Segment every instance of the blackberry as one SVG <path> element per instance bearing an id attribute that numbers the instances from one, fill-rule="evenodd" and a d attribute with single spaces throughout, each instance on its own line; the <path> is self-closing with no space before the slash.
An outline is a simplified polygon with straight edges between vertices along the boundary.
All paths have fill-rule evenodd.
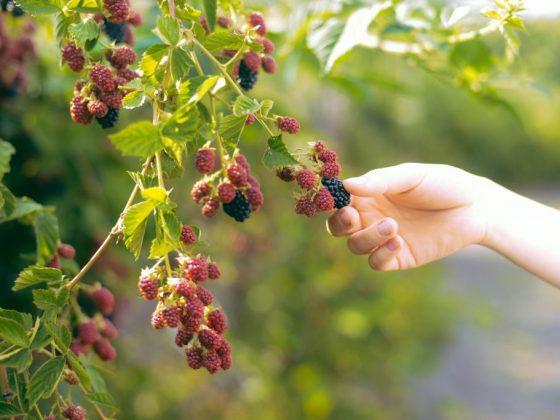
<path id="1" fill-rule="evenodd" d="M 74 96 L 71 102 L 70 108 L 70 112 L 72 120 L 80 124 L 86 125 L 92 122 L 93 116 L 88 109 L 86 100 L 81 96 Z"/>
<path id="2" fill-rule="evenodd" d="M 231 203 L 223 204 L 223 208 L 225 213 L 239 222 L 243 222 L 250 217 L 251 213 L 251 205 L 240 190 L 237 190 L 235 199 Z"/>
<path id="3" fill-rule="evenodd" d="M 214 149 L 209 148 L 205 147 L 200 149 L 196 152 L 195 161 L 195 166 L 198 171 L 202 174 L 206 174 L 210 173 L 215 168 L 216 158 Z"/>
<path id="4" fill-rule="evenodd" d="M 193 334 L 189 333 L 184 329 L 180 327 L 177 331 L 175 338 L 175 343 L 178 347 L 182 347 L 186 345 L 190 342 L 193 337 Z"/>
<path id="5" fill-rule="evenodd" d="M 304 215 L 311 218 L 315 215 L 316 209 L 314 204 L 311 198 L 307 196 L 303 196 L 296 200 L 295 210 L 296 214 L 300 215 Z"/>
<path id="6" fill-rule="evenodd" d="M 188 301 L 184 308 L 186 317 L 190 319 L 200 319 L 204 314 L 204 303 L 199 299 L 195 298 Z"/>
<path id="7" fill-rule="evenodd" d="M 285 182 L 291 182 L 295 180 L 296 175 L 293 167 L 284 167 L 276 170 L 276 176 Z"/>
<path id="8" fill-rule="evenodd" d="M 113 41 L 118 44 L 125 43 L 127 36 L 127 27 L 126 23 L 122 22 L 110 22 L 105 20 L 102 26 L 102 28 L 105 32 L 111 41 Z"/>
<path id="9" fill-rule="evenodd" d="M 199 203 L 203 198 L 207 197 L 211 194 L 212 190 L 211 186 L 208 182 L 204 181 L 197 181 L 199 182 L 195 183 L 191 191 L 191 196 L 193 200 L 197 203 Z"/>
<path id="10" fill-rule="evenodd" d="M 235 199 L 236 195 L 236 190 L 231 183 L 225 182 L 221 184 L 220 184 L 217 189 L 218 195 L 219 198 L 222 203 L 230 203 Z"/>
<path id="11" fill-rule="evenodd" d="M 187 280 L 183 279 L 179 281 L 179 282 L 175 287 L 175 291 L 177 294 L 186 298 L 190 298 L 195 296 L 196 292 L 196 286 L 192 283 Z"/>
<path id="12" fill-rule="evenodd" d="M 247 117 L 245 124 L 246 126 L 250 126 L 254 124 L 256 120 L 254 114 L 249 114 Z"/>
<path id="13" fill-rule="evenodd" d="M 336 162 L 337 160 L 337 153 L 331 150 L 324 150 L 319 153 L 318 158 L 321 161 L 326 163 L 327 162 Z"/>
<path id="14" fill-rule="evenodd" d="M 143 21 L 143 19 L 139 12 L 131 11 L 129 14 L 128 22 L 134 26 L 138 26 L 142 25 Z"/>
<path id="15" fill-rule="evenodd" d="M 184 275 L 189 279 L 196 283 L 200 283 L 208 279 L 208 270 L 207 263 L 206 259 L 202 257 L 196 258 L 188 258 L 185 268 Z"/>
<path id="16" fill-rule="evenodd" d="M 94 321 L 90 320 L 91 321 L 86 321 L 79 324 L 78 329 L 78 336 L 80 340 L 81 344 L 86 345 L 92 344 L 96 341 L 98 336 L 97 329 L 96 325 Z"/>
<path id="17" fill-rule="evenodd" d="M 171 328 L 175 328 L 179 326 L 181 313 L 181 309 L 177 306 L 172 306 L 166 308 L 162 310 L 161 314 L 164 319 L 167 326 Z"/>
<path id="18" fill-rule="evenodd" d="M 76 405 L 70 405 L 63 411 L 62 416 L 67 419 L 72 420 L 85 420 L 86 418 L 86 410 L 80 406 Z"/>
<path id="19" fill-rule="evenodd" d="M 85 62 L 85 58 L 82 49 L 77 47 L 74 43 L 70 44 L 66 44 L 61 50 L 61 54 L 63 59 L 68 65 L 71 70 L 75 72 L 82 72 Z"/>
<path id="20" fill-rule="evenodd" d="M 211 262 L 211 263 L 208 264 L 208 277 L 213 280 L 218 279 L 221 275 L 220 269 L 216 263 Z"/>
<path id="21" fill-rule="evenodd" d="M 92 69 L 89 74 L 90 78 L 101 91 L 106 92 L 111 92 L 115 90 L 116 84 L 112 73 L 109 68 L 102 64 L 96 64 Z"/>
<path id="22" fill-rule="evenodd" d="M 317 193 L 314 198 L 314 203 L 317 209 L 317 210 L 326 212 L 327 211 L 331 211 L 334 207 L 334 200 L 327 188 L 321 188 Z"/>
<path id="23" fill-rule="evenodd" d="M 251 204 L 251 210 L 254 212 L 258 211 L 262 206 L 264 202 L 264 198 L 262 192 L 259 187 L 255 186 L 251 186 L 246 192 L 247 199 L 250 204 Z"/>
<path id="24" fill-rule="evenodd" d="M 269 74 L 273 74 L 276 73 L 277 69 L 277 65 L 275 59 L 272 57 L 266 57 L 262 59 L 262 67 L 265 72 Z"/>
<path id="25" fill-rule="evenodd" d="M 201 211 L 202 215 L 208 218 L 212 218 L 215 217 L 219 209 L 220 203 L 219 199 L 216 197 L 210 197 L 205 200 Z"/>
<path id="26" fill-rule="evenodd" d="M 254 52 L 250 51 L 245 54 L 245 55 L 243 59 L 244 64 L 252 71 L 257 73 L 261 65 L 261 60 L 259 54 L 258 54 Z"/>
<path id="27" fill-rule="evenodd" d="M 316 153 L 320 153 L 326 150 L 327 150 L 326 143 L 320 140 L 319 140 L 314 143 L 313 144 L 313 148 Z"/>
<path id="28" fill-rule="evenodd" d="M 253 12 L 249 15 L 248 19 L 248 23 L 252 28 L 256 28 L 256 32 L 261 36 L 265 36 L 267 32 L 266 24 L 264 19 L 261 13 L 257 12 Z"/>
<path id="29" fill-rule="evenodd" d="M 96 117 L 101 118 L 102 118 L 107 115 L 109 109 L 105 103 L 99 100 L 94 100 L 89 102 L 87 106 L 90 113 Z"/>
<path id="30" fill-rule="evenodd" d="M 100 118 L 96 116 L 96 120 L 100 126 L 104 129 L 106 129 L 111 128 L 115 126 L 118 120 L 119 116 L 119 109 L 110 108 L 105 116 Z"/>
<path id="31" fill-rule="evenodd" d="M 76 385 L 80 383 L 80 381 L 77 375 L 74 371 L 70 370 L 66 370 L 66 371 L 64 374 L 64 381 L 71 385 Z"/>
<path id="32" fill-rule="evenodd" d="M 100 287 L 92 292 L 91 297 L 96 306 L 102 314 L 106 316 L 113 312 L 114 307 L 114 303 L 115 303 L 113 294 L 106 288 Z"/>
<path id="33" fill-rule="evenodd" d="M 119 69 L 124 68 L 128 65 L 133 64 L 136 60 L 137 57 L 135 52 L 128 46 L 124 46 L 117 49 L 115 51 L 107 50 L 106 55 L 107 59 L 115 68 Z"/>
<path id="34" fill-rule="evenodd" d="M 232 24 L 232 22 L 229 18 L 224 16 L 221 16 L 217 18 L 217 22 L 216 22 L 220 27 L 227 28 Z"/>
<path id="35" fill-rule="evenodd" d="M 141 294 L 145 300 L 152 300 L 156 299 L 158 294 L 159 288 L 157 278 L 148 275 L 144 275 L 139 279 L 138 286 L 139 290 Z"/>
<path id="36" fill-rule="evenodd" d="M 320 171 L 320 175 L 324 178 L 329 179 L 338 177 L 339 174 L 341 169 L 340 165 L 336 162 L 325 162 L 322 167 Z"/>
<path id="37" fill-rule="evenodd" d="M 197 239 L 194 231 L 191 226 L 187 225 L 183 225 L 182 228 L 180 238 L 181 242 L 186 245 L 191 245 L 197 242 Z"/>
<path id="38" fill-rule="evenodd" d="M 210 374 L 214 374 L 215 373 L 220 369 L 221 365 L 221 360 L 217 353 L 214 351 L 208 351 L 210 352 L 206 352 L 203 356 L 202 364 L 207 370 Z"/>
<path id="39" fill-rule="evenodd" d="M 209 329 L 205 328 L 205 329 L 200 330 L 198 334 L 198 338 L 200 342 L 203 346 L 209 350 L 214 350 L 218 349 L 221 345 L 222 340 L 220 336 L 216 331 Z"/>
<path id="40" fill-rule="evenodd" d="M 70 350 L 77 356 L 81 355 L 79 354 L 87 355 L 88 351 L 88 349 L 87 345 L 83 345 L 78 339 L 74 339 L 71 344 L 70 346 Z"/>
<path id="41" fill-rule="evenodd" d="M 255 85 L 258 79 L 258 72 L 253 71 L 246 65 L 244 61 L 241 61 L 239 64 L 238 74 L 237 76 L 239 85 L 245 90 L 248 91 L 252 89 Z"/>
<path id="42" fill-rule="evenodd" d="M 61 269 L 61 265 L 60 260 L 58 255 L 56 255 L 45 265 L 50 268 Z"/>
<path id="43" fill-rule="evenodd" d="M 121 109 L 123 105 L 122 102 L 122 97 L 123 99 L 122 93 L 117 90 L 109 92 L 103 91 L 100 94 L 100 99 L 106 104 L 108 108 L 119 109 Z"/>
<path id="44" fill-rule="evenodd" d="M 182 322 L 184 327 L 187 332 L 192 334 L 197 333 L 201 325 L 201 320 L 198 318 L 187 318 Z"/>
<path id="45" fill-rule="evenodd" d="M 296 176 L 296 180 L 300 187 L 304 189 L 311 189 L 314 187 L 317 180 L 315 175 L 312 170 L 307 169 L 303 169 L 298 172 Z"/>
<path id="46" fill-rule="evenodd" d="M 128 82 L 135 79 L 139 77 L 138 73 L 135 71 L 127 67 L 118 70 L 118 77 L 122 78 Z"/>
<path id="47" fill-rule="evenodd" d="M 203 305 L 207 306 L 211 305 L 213 301 L 213 297 L 212 293 L 208 290 L 200 286 L 197 287 L 196 293 L 198 297 L 203 304 Z"/>
<path id="48" fill-rule="evenodd" d="M 234 186 L 239 187 L 244 187 L 247 183 L 248 172 L 245 167 L 238 163 L 233 163 L 228 166 L 226 171 L 228 179 Z"/>
<path id="49" fill-rule="evenodd" d="M 130 5 L 128 0 L 104 0 L 103 3 L 106 10 L 110 13 L 111 17 L 110 16 L 111 21 L 116 22 L 124 22 L 128 20 L 129 16 L 130 9 Z"/>
<path id="50" fill-rule="evenodd" d="M 76 253 L 75 249 L 72 245 L 68 244 L 60 244 L 57 249 L 58 255 L 63 258 L 66 259 L 70 260 L 74 259 Z"/>
<path id="51" fill-rule="evenodd" d="M 339 179 L 335 178 L 328 179 L 324 178 L 321 181 L 324 186 L 328 189 L 334 200 L 334 204 L 337 209 L 340 209 L 350 204 L 350 200 L 351 196 L 344 187 L 343 183 Z"/>
<path id="52" fill-rule="evenodd" d="M 116 351 L 115 349 L 108 340 L 103 338 L 98 340 L 93 344 L 93 348 L 95 352 L 102 361 L 110 361 L 116 358 Z"/>
<path id="53" fill-rule="evenodd" d="M 272 54 L 275 50 L 275 45 L 273 42 L 266 38 L 258 38 L 254 40 L 263 46 L 263 50 L 264 54 Z"/>
<path id="54" fill-rule="evenodd" d="M 102 326 L 99 331 L 101 335 L 111 341 L 117 338 L 118 334 L 118 331 L 114 324 L 108 319 L 104 318 L 102 322 Z"/>
<path id="55" fill-rule="evenodd" d="M 186 356 L 188 365 L 193 369 L 199 369 L 202 367 L 203 359 L 202 349 L 198 347 L 192 347 L 186 350 Z"/>
<path id="56" fill-rule="evenodd" d="M 250 164 L 245 155 L 241 153 L 238 153 L 235 157 L 235 159 L 236 163 L 242 166 L 247 172 L 249 174 L 251 170 Z"/>
<path id="57" fill-rule="evenodd" d="M 260 184 L 259 182 L 253 175 L 249 174 L 247 180 L 250 186 L 253 187 L 261 189 L 260 188 Z"/>
<path id="58" fill-rule="evenodd" d="M 300 130 L 300 125 L 298 121 L 294 118 L 292 117 L 280 117 L 277 119 L 277 123 L 278 127 L 281 131 L 286 132 L 290 134 L 297 134 Z"/>
<path id="59" fill-rule="evenodd" d="M 156 310 L 152 315 L 151 324 L 154 329 L 161 329 L 165 327 L 165 319 L 163 316 L 162 312 Z"/>
<path id="60" fill-rule="evenodd" d="M 219 334 L 221 334 L 227 330 L 227 322 L 224 313 L 220 309 L 216 309 L 208 314 L 207 319 L 207 325 L 213 330 Z"/>

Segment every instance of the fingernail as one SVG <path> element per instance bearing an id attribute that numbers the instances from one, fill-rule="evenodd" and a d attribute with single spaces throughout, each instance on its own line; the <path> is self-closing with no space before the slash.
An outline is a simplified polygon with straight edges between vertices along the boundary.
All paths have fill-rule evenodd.
<path id="1" fill-rule="evenodd" d="M 398 250 L 400 246 L 400 241 L 396 238 L 394 238 L 392 239 L 386 243 L 386 246 L 389 251 L 394 251 Z"/>
<path id="2" fill-rule="evenodd" d="M 343 211 L 340 215 L 340 220 L 341 224 L 345 227 L 350 227 L 352 223 L 350 216 L 346 213 L 348 212 Z"/>
<path id="3" fill-rule="evenodd" d="M 392 227 L 391 223 L 386 220 L 383 220 L 383 221 L 379 223 L 378 228 L 377 228 L 380 235 L 385 236 L 386 236 L 390 235 L 392 231 Z"/>

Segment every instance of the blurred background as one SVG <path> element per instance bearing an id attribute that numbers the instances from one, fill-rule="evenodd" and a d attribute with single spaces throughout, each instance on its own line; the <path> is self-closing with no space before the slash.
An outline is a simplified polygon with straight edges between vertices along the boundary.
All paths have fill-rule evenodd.
<path id="1" fill-rule="evenodd" d="M 223 217 L 204 221 L 188 195 L 194 179 L 192 163 L 174 187 L 184 220 L 202 226 L 211 256 L 221 265 L 224 279 L 212 286 L 229 317 L 234 357 L 233 371 L 212 377 L 201 371 L 189 370 L 171 335 L 150 329 L 151 304 L 138 300 L 136 285 L 140 264 L 118 245 L 105 256 L 86 280 L 105 282 L 120 298 L 115 321 L 120 328 L 119 355 L 106 383 L 122 409 L 119 418 L 136 419 L 500 419 L 558 419 L 560 383 L 560 293 L 482 248 L 468 249 L 440 263 L 405 273 L 376 273 L 369 270 L 366 259 L 351 256 L 343 240 L 331 239 L 324 229 L 324 217 L 308 220 L 294 215 L 290 188 L 257 164 L 264 149 L 264 134 L 255 126 L 245 131 L 242 144 L 262 182 L 266 201 L 264 209 L 243 226 Z M 298 1 L 245 2 L 269 14 L 281 71 L 274 77 L 262 76 L 253 95 L 275 100 L 277 112 L 297 116 L 305 129 L 289 141 L 291 150 L 321 138 L 340 153 L 344 177 L 357 175 L 374 168 L 410 161 L 447 163 L 495 180 L 508 187 L 552 205 L 560 206 L 560 18 L 553 2 L 536 1 L 521 37 L 520 56 L 508 78 L 498 80 L 500 94 L 485 96 L 422 69 L 416 61 L 359 48 L 344 57 L 329 75 L 323 75 L 314 54 L 286 27 L 298 15 Z M 0 135 L 18 149 L 5 182 L 14 192 L 57 207 L 62 240 L 76 245 L 78 261 L 84 264 L 111 227 L 134 184 L 124 173 L 139 163 L 121 158 L 100 128 L 73 125 L 67 113 L 74 77 L 58 69 L 55 46 L 47 25 L 40 25 L 37 34 L 39 58 L 30 70 L 27 94 L 0 102 Z M 30 227 L 11 223 L 0 225 L 0 307 L 31 310 L 29 294 L 9 292 L 17 272 L 27 265 L 36 245 Z M 135 1 L 148 23 L 137 33 L 139 53 L 154 39 L 148 30 L 157 13 L 146 4 Z M 124 113 L 120 127 L 150 111 L 146 109 Z"/>

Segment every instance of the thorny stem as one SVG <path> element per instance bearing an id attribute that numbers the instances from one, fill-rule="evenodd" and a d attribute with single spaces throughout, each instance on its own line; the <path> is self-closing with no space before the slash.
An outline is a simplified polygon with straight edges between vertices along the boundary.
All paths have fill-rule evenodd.
<path id="1" fill-rule="evenodd" d="M 137 184 L 134 188 L 117 222 L 113 227 L 108 235 L 100 246 L 90 259 L 67 285 L 67 289 L 71 290 L 93 266 L 111 244 L 113 237 L 117 236 L 119 228 L 123 219 L 123 215 L 126 211 L 131 206 L 140 190 L 140 186 Z M 145 161 L 141 174 L 145 176 L 153 158 L 151 157 Z"/>

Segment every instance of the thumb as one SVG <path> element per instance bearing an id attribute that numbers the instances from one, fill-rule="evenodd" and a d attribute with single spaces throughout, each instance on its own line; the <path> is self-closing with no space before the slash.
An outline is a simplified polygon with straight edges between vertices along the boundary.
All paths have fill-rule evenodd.
<path id="1" fill-rule="evenodd" d="M 378 194 L 395 194 L 404 192 L 414 188 L 420 184 L 427 174 L 427 165 L 415 163 L 405 163 L 400 165 L 377 169 L 371 171 L 361 176 L 347 179 L 343 182 L 344 186 L 351 195 L 365 197 Z"/>

